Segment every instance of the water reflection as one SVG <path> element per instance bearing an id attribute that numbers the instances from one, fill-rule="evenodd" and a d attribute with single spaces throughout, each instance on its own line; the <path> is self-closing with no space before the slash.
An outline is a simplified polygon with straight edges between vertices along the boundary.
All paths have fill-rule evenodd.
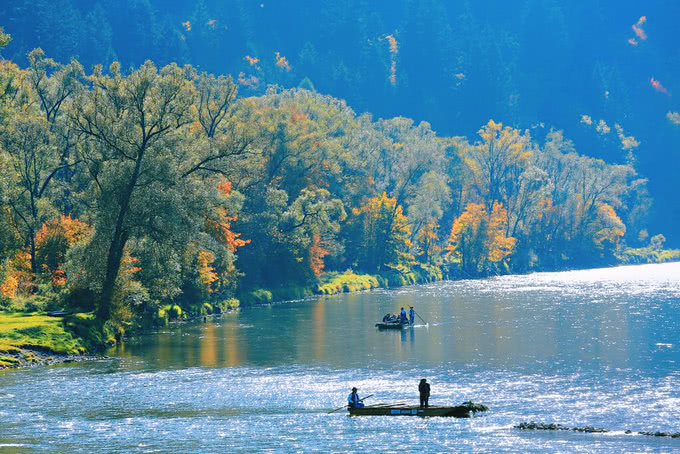
<path id="1" fill-rule="evenodd" d="M 27 452 L 293 452 L 384 452 L 386 440 L 402 440 L 390 449 L 418 452 L 623 452 L 678 451 L 680 440 L 627 435 L 624 429 L 676 431 L 680 413 L 680 319 L 680 263 L 657 266 L 505 277 L 478 281 L 448 282 L 395 290 L 385 290 L 248 309 L 210 321 L 178 324 L 128 341 L 113 352 L 120 358 L 0 372 L 0 451 L 12 444 Z M 459 422 L 441 418 L 415 421 L 409 418 L 351 418 L 327 412 L 342 405 L 351 386 L 358 386 L 362 395 L 376 393 L 376 401 L 417 403 L 417 382 L 422 377 L 434 384 L 431 403 L 450 404 L 472 399 L 489 405 L 493 409 L 484 417 Z M 618 431 L 609 434 L 529 433 L 511 430 L 515 423 L 530 420 L 610 428 Z M 378 330 L 373 324 L 385 314 L 411 304 L 427 322 L 402 330 Z"/>
<path id="2" fill-rule="evenodd" d="M 541 273 L 527 276 L 496 278 L 483 281 L 446 282 L 395 290 L 382 290 L 245 309 L 207 323 L 184 323 L 127 343 L 111 353 L 118 355 L 141 357 L 158 367 L 231 367 L 235 366 L 325 363 L 340 367 L 379 367 L 393 364 L 395 360 L 428 367 L 446 362 L 457 364 L 485 364 L 497 367 L 519 367 L 547 363 L 578 365 L 590 364 L 597 367 L 634 367 L 642 363 L 651 364 L 655 357 L 667 358 L 677 354 L 680 343 L 680 330 L 668 328 L 676 323 L 674 315 L 680 304 L 680 283 L 664 275 L 661 283 L 646 280 L 647 293 L 642 294 L 641 285 L 629 276 L 638 272 L 618 268 L 598 272 L 601 280 L 594 282 L 576 273 Z M 385 314 L 412 305 L 428 323 L 402 330 L 377 330 L 374 325 Z M 661 350 L 654 346 L 659 342 L 674 346 Z M 663 340 L 654 336 L 663 329 Z M 603 296 L 603 292 L 614 293 L 611 297 Z M 564 274 L 571 275 L 572 279 L 564 279 Z M 634 290 L 627 294 L 626 285 Z"/>

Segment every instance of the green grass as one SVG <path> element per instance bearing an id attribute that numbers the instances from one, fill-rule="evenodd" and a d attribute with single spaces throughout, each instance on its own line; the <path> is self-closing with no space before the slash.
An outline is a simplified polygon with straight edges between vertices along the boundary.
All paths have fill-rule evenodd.
<path id="1" fill-rule="evenodd" d="M 4 356 L 0 356 L 0 367 L 6 367 L 15 366 L 21 364 L 21 360 L 17 358 L 13 357 Z"/>
<path id="2" fill-rule="evenodd" d="M 0 351 L 11 353 L 16 353 L 16 349 L 30 348 L 62 354 L 80 354 L 85 353 L 86 349 L 81 339 L 75 336 L 65 328 L 63 317 L 51 317 L 38 313 L 16 313 L 0 312 Z"/>

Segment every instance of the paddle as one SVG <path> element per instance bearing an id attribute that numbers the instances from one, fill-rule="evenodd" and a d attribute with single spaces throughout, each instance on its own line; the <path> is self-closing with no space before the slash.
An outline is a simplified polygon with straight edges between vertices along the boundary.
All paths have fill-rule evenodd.
<path id="1" fill-rule="evenodd" d="M 347 404 L 343 406 L 333 410 L 327 413 L 329 414 L 333 413 L 337 411 L 345 408 L 348 407 L 349 404 Z M 374 394 L 369 395 L 359 400 L 361 402 L 363 402 L 363 400 L 367 399 L 370 397 L 374 396 Z"/>
<path id="2" fill-rule="evenodd" d="M 421 320 L 422 321 L 427 325 L 429 325 L 429 323 L 427 322 L 414 310 L 414 312 Z"/>

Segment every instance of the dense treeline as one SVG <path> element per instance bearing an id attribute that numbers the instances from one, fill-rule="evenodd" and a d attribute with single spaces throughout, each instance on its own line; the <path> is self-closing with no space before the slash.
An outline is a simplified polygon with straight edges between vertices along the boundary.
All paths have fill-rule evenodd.
<path id="1" fill-rule="evenodd" d="M 656 0 L 643 3 L 596 0 L 592 2 L 562 2 L 555 0 L 482 1 L 400 0 L 381 2 L 363 0 L 299 2 L 232 0 L 120 0 L 112 3 L 77 0 L 13 0 L 0 3 L 0 18 L 14 39 L 3 51 L 3 56 L 25 67 L 29 50 L 40 46 L 53 59 L 66 65 L 74 55 L 88 71 L 100 62 L 105 68 L 118 59 L 122 68 L 139 67 L 150 58 L 160 67 L 170 63 L 188 64 L 212 74 L 232 74 L 243 96 L 263 95 L 268 85 L 309 88 L 346 100 L 358 112 L 371 112 L 386 119 L 399 115 L 430 122 L 439 134 L 472 136 L 491 117 L 517 128 L 529 128 L 542 137 L 553 126 L 562 129 L 584 155 L 619 164 L 631 163 L 649 180 L 648 187 L 656 203 L 649 215 L 650 231 L 669 233 L 668 242 L 679 244 L 680 218 L 675 171 L 680 165 L 680 117 L 677 102 L 679 49 L 674 38 L 680 3 Z"/>
<path id="2" fill-rule="evenodd" d="M 311 288 L 325 270 L 353 270 L 381 276 L 389 283 L 408 282 L 408 275 L 460 277 L 614 263 L 627 238 L 642 235 L 649 201 L 645 185 L 630 164 L 611 164 L 577 154 L 572 143 L 559 131 L 551 131 L 543 138 L 491 121 L 481 127 L 478 138 L 440 137 L 427 124 L 400 117 L 386 120 L 356 114 L 344 101 L 308 90 L 272 88 L 260 97 L 237 97 L 237 84 L 230 77 L 216 76 L 173 64 L 158 69 L 151 61 L 125 72 L 118 63 L 86 73 L 76 59 L 60 65 L 38 49 L 31 52 L 26 70 L 5 59 L 0 65 L 0 200 L 0 289 L 3 305 L 94 311 L 101 322 L 153 321 L 166 306 L 176 315 L 183 310 L 199 312 L 203 303 L 225 307 L 269 289 L 284 295 L 289 288 Z"/>

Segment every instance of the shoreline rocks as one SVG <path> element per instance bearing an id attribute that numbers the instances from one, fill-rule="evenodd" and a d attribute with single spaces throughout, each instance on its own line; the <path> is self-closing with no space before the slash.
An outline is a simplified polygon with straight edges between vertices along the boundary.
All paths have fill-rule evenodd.
<path id="1" fill-rule="evenodd" d="M 588 433 L 605 433 L 610 431 L 604 428 L 597 428 L 592 426 L 574 427 L 570 427 L 559 424 L 549 423 L 550 424 L 542 423 L 536 423 L 532 421 L 530 422 L 523 422 L 513 427 L 522 430 L 551 430 L 574 431 Z"/>
<path id="2" fill-rule="evenodd" d="M 7 369 L 13 369 L 46 365 L 51 365 L 67 363 L 79 362 L 97 359 L 101 359 L 102 357 L 83 355 L 67 355 L 47 352 L 30 349 L 17 349 L 6 352 L 0 352 L 0 370 Z"/>
<path id="3" fill-rule="evenodd" d="M 517 425 L 513 426 L 513 428 L 523 430 L 544 430 L 567 431 L 574 431 L 588 433 L 605 433 L 610 432 L 610 429 L 598 428 L 592 426 L 576 427 L 569 427 L 561 424 L 549 423 L 537 423 L 533 421 L 528 422 L 522 422 Z M 680 432 L 673 433 L 671 432 L 662 432 L 658 431 L 654 432 L 641 432 L 643 431 L 635 432 L 627 429 L 624 434 L 634 434 L 658 437 L 663 437 L 680 438 Z"/>

